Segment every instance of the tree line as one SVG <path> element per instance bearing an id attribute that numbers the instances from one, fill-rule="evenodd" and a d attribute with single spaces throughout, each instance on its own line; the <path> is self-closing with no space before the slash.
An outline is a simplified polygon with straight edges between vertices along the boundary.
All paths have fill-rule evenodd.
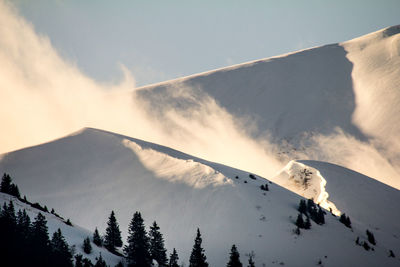
<path id="1" fill-rule="evenodd" d="M 53 233 L 52 238 L 49 236 L 46 218 L 40 211 L 32 222 L 25 209 L 20 209 L 16 212 L 13 202 L 11 200 L 8 204 L 4 203 L 0 210 L 0 266 L 27 266 L 94 267 L 106 267 L 107 265 L 101 254 L 96 259 L 95 265 L 81 254 L 74 255 L 74 250 L 68 244 L 60 229 Z M 84 238 L 82 246 L 83 251 L 89 255 L 92 251 L 92 242 L 99 247 L 103 246 L 109 251 L 124 258 L 128 267 L 151 267 L 155 261 L 161 267 L 179 267 L 179 258 L 176 248 L 167 258 L 167 251 L 164 244 L 164 238 L 156 221 L 154 221 L 147 233 L 141 212 L 135 212 L 129 225 L 127 243 L 121 251 L 123 244 L 119 227 L 114 211 L 110 212 L 104 237 L 100 236 L 97 227 L 91 237 Z M 198 227 L 189 261 L 189 267 L 209 267 L 202 243 L 202 236 Z M 14 196 L 23 202 L 37 208 L 41 211 L 48 212 L 48 208 L 37 203 L 33 204 L 20 197 L 18 186 L 13 183 L 11 178 L 8 174 L 4 174 L 0 186 L 0 192 Z M 236 245 L 232 245 L 229 259 L 227 267 L 243 267 Z M 253 252 L 249 256 L 248 267 L 255 266 Z M 70 221 L 66 221 L 52 210 L 52 214 L 63 220 L 68 225 L 72 226 Z M 121 261 L 117 266 L 125 266 Z"/>

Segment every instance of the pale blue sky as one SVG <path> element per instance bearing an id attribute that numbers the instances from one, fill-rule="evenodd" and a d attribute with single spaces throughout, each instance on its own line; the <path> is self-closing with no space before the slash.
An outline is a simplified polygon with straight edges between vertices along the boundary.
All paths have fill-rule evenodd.
<path id="1" fill-rule="evenodd" d="M 352 0 L 344 1 L 338 0 L 280 1 L 276 0 L 256 1 L 187 1 L 128 1 L 96 1 L 14 0 L 21 15 L 31 22 L 37 31 L 48 36 L 54 46 L 62 56 L 75 63 L 87 75 L 99 81 L 110 82 L 118 81 L 123 76 L 118 65 L 123 64 L 133 73 L 138 85 L 153 83 L 248 61 L 277 55 L 309 47 L 344 41 L 386 27 L 400 24 L 400 0 Z"/>

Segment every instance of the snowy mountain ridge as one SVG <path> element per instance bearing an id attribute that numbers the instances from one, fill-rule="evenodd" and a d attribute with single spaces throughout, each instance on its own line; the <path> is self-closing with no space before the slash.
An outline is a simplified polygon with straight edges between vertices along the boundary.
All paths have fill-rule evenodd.
<path id="1" fill-rule="evenodd" d="M 396 203 L 400 200 L 399 191 L 374 180 L 338 166 L 316 162 L 301 161 L 296 171 L 302 171 L 302 167 L 318 170 L 326 182 L 325 188 L 329 195 L 329 199 L 341 212 L 345 212 L 352 220 L 352 231 L 340 223 L 339 218 L 326 213 L 324 226 L 313 223 L 310 230 L 301 230 L 299 237 L 294 232 L 298 204 L 301 197 L 256 175 L 247 172 L 199 159 L 172 149 L 132 138 L 95 129 L 85 129 L 77 133 L 45 144 L 5 154 L 0 162 L 0 171 L 10 173 L 18 185 L 32 200 L 47 203 L 78 224 L 90 229 L 98 227 L 101 233 L 105 228 L 105 220 L 110 210 L 115 210 L 125 241 L 127 225 L 134 211 L 141 211 L 148 227 L 154 219 L 159 224 L 169 253 L 175 246 L 182 262 L 187 263 L 197 226 L 201 229 L 206 255 L 211 266 L 225 266 L 230 246 L 236 244 L 242 256 L 242 262 L 246 261 L 245 254 L 255 251 L 256 266 L 269 265 L 306 266 L 315 265 L 321 260 L 324 266 L 352 266 L 356 265 L 375 266 L 383 263 L 388 266 L 398 266 L 399 258 L 388 258 L 388 251 L 399 247 L 400 230 L 397 222 L 400 218 Z M 368 239 L 365 234 L 366 228 L 373 232 L 378 242 L 373 252 L 355 244 L 357 236 L 362 243 Z M 270 180 L 291 181 L 285 171 Z M 260 190 L 260 186 L 268 183 L 269 191 Z M 296 168 L 286 168 L 291 170 L 291 174 L 295 174 Z"/>

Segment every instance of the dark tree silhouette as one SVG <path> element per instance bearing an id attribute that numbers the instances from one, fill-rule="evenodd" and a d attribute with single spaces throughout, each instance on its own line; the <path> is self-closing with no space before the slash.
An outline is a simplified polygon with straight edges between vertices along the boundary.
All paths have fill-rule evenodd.
<path id="1" fill-rule="evenodd" d="M 90 254 L 92 252 L 92 248 L 90 240 L 90 238 L 88 237 L 84 239 L 83 245 L 83 249 L 86 254 Z"/>
<path id="2" fill-rule="evenodd" d="M 306 220 L 304 224 L 304 229 L 311 229 L 311 223 L 309 217 L 306 217 Z"/>
<path id="3" fill-rule="evenodd" d="M 104 239 L 104 245 L 109 251 L 114 252 L 115 252 L 117 247 L 121 247 L 122 245 L 121 233 L 119 229 L 119 226 L 116 219 L 114 211 L 112 211 L 109 217 L 107 224 L 106 233 Z"/>
<path id="4" fill-rule="evenodd" d="M 93 236 L 93 243 L 98 246 L 101 247 L 103 243 L 102 239 L 99 234 L 97 227 L 96 226 Z"/>
<path id="5" fill-rule="evenodd" d="M 304 222 L 303 217 L 301 213 L 299 213 L 296 221 L 295 224 L 298 228 L 304 228 Z"/>
<path id="6" fill-rule="evenodd" d="M 107 265 L 105 261 L 102 257 L 101 252 L 98 258 L 96 258 L 96 262 L 94 266 L 95 267 L 107 267 Z"/>
<path id="7" fill-rule="evenodd" d="M 8 194 L 10 194 L 12 181 L 10 175 L 4 173 L 2 177 L 1 183 L 0 186 L 0 192 Z"/>
<path id="8" fill-rule="evenodd" d="M 172 253 L 170 255 L 169 265 L 167 266 L 172 267 L 179 267 L 178 261 L 179 259 L 179 257 L 175 248 L 174 248 Z"/>
<path id="9" fill-rule="evenodd" d="M 303 214 L 306 214 L 307 212 L 307 206 L 305 200 L 301 199 L 299 204 L 298 211 Z"/>
<path id="10" fill-rule="evenodd" d="M 249 257 L 248 262 L 248 267 L 255 267 L 255 264 L 254 259 L 255 255 L 253 251 L 248 254 L 246 255 Z"/>
<path id="11" fill-rule="evenodd" d="M 376 245 L 376 241 L 374 236 L 372 232 L 370 232 L 367 228 L 366 232 L 368 240 L 371 244 Z"/>
<path id="12" fill-rule="evenodd" d="M 202 247 L 202 240 L 199 228 L 198 227 L 196 237 L 194 241 L 194 245 L 192 250 L 189 262 L 189 267 L 207 267 L 209 266 L 206 260 L 206 256 Z"/>
<path id="13" fill-rule="evenodd" d="M 68 245 L 65 240 L 60 229 L 57 230 L 57 231 L 53 233 L 52 239 L 50 243 L 51 248 L 52 252 L 52 263 L 54 266 L 67 267 L 71 267 L 73 266 L 72 259 L 72 255 L 69 249 Z"/>
<path id="14" fill-rule="evenodd" d="M 127 258 L 128 266 L 137 267 L 147 267 L 151 266 L 151 258 L 149 250 L 149 239 L 145 230 L 144 221 L 141 216 L 141 212 L 135 212 L 135 213 L 130 223 L 128 230 L 128 237 L 127 241 L 128 245 L 124 249 Z"/>
<path id="15" fill-rule="evenodd" d="M 231 249 L 229 261 L 227 264 L 227 267 L 241 267 L 243 266 L 241 262 L 240 261 L 240 255 L 235 245 L 236 244 L 233 244 Z"/>
<path id="16" fill-rule="evenodd" d="M 154 221 L 152 227 L 151 225 L 149 233 L 150 243 L 150 254 L 152 259 L 156 260 L 160 267 L 162 267 L 167 266 L 168 262 L 168 260 L 166 254 L 166 250 L 164 244 L 164 240 L 162 234 L 160 233 L 160 229 L 156 222 Z"/>
<path id="17" fill-rule="evenodd" d="M 347 214 L 344 213 L 342 214 L 341 215 L 339 219 L 339 221 L 345 225 L 346 227 L 351 228 L 351 222 L 349 217 L 345 215 Z"/>

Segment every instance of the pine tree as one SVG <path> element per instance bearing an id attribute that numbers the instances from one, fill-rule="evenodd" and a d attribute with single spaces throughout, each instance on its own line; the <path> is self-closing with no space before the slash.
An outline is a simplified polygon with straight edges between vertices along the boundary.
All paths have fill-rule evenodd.
<path id="1" fill-rule="evenodd" d="M 172 267 L 179 267 L 178 263 L 179 257 L 175 248 L 173 248 L 173 252 L 170 255 L 169 265 L 167 266 Z"/>
<path id="2" fill-rule="evenodd" d="M 304 229 L 311 229 L 311 223 L 309 217 L 306 217 L 306 220 L 304 224 Z"/>
<path id="3" fill-rule="evenodd" d="M 34 221 L 32 224 L 32 232 L 31 232 L 33 239 L 37 240 L 43 247 L 43 248 L 48 247 L 50 242 L 48 234 L 47 222 L 45 216 L 44 216 L 39 212 Z"/>
<path id="4" fill-rule="evenodd" d="M 135 212 L 135 213 L 130 223 L 128 230 L 128 237 L 127 241 L 128 245 L 124 249 L 128 262 L 128 266 L 139 267 L 147 267 L 151 266 L 151 258 L 149 250 L 150 246 L 149 243 L 149 239 L 145 230 L 144 221 L 141 216 L 140 212 Z"/>
<path id="5" fill-rule="evenodd" d="M 50 245 L 50 241 L 48 231 L 47 222 L 45 216 L 40 213 L 38 213 L 33 222 L 31 228 L 30 241 L 32 249 L 31 254 L 32 252 L 32 266 L 51 266 L 51 257 L 43 257 L 43 255 L 52 255 L 52 253 Z"/>
<path id="6" fill-rule="evenodd" d="M 12 201 L 11 200 L 7 206 L 6 203 L 3 204 L 2 215 L 4 222 L 5 223 L 7 224 L 7 227 L 11 227 L 15 228 L 16 226 L 16 220 L 15 209 Z"/>
<path id="7" fill-rule="evenodd" d="M 156 260 L 160 267 L 161 266 L 167 266 L 168 262 L 166 254 L 166 250 L 164 244 L 164 240 L 162 234 L 160 233 L 160 229 L 156 222 L 154 221 L 152 227 L 151 225 L 149 233 L 150 243 L 150 254 L 152 259 Z"/>
<path id="8" fill-rule="evenodd" d="M 90 254 L 92 252 L 92 248 L 90 240 L 90 238 L 88 237 L 84 239 L 83 245 L 83 249 L 86 254 Z"/>
<path id="9" fill-rule="evenodd" d="M 236 244 L 233 244 L 231 249 L 229 262 L 227 263 L 227 267 L 241 267 L 243 266 L 241 262 L 240 261 L 240 255 L 235 245 Z"/>
<path id="10" fill-rule="evenodd" d="M 314 199 L 308 199 L 307 202 L 307 211 L 310 215 L 311 217 L 312 215 L 315 211 L 316 207 L 315 208 L 315 204 L 313 200 Z"/>
<path id="11" fill-rule="evenodd" d="M 119 229 L 119 226 L 116 219 L 114 211 L 112 211 L 109 217 L 107 224 L 106 233 L 104 239 L 104 246 L 110 251 L 115 253 L 116 247 L 121 247 L 122 245 L 121 233 Z"/>
<path id="12" fill-rule="evenodd" d="M 67 267 L 71 267 L 73 266 L 72 261 L 72 255 L 69 249 L 68 245 L 65 240 L 60 229 L 57 230 L 57 231 L 53 233 L 52 239 L 50 243 L 52 251 L 53 258 L 52 262 L 54 266 Z"/>
<path id="13" fill-rule="evenodd" d="M 21 210 L 18 211 L 17 216 L 17 230 L 21 237 L 25 240 L 27 240 L 29 236 L 30 232 L 31 222 L 30 218 L 27 214 L 25 209 Z"/>
<path id="14" fill-rule="evenodd" d="M 249 259 L 248 262 L 248 267 L 255 267 L 255 263 L 253 259 L 254 259 L 254 255 L 255 257 L 253 250 L 252 252 L 248 254 Z"/>
<path id="15" fill-rule="evenodd" d="M 319 207 L 317 215 L 318 221 L 317 223 L 321 225 L 324 224 L 325 224 L 324 212 L 321 207 Z"/>
<path id="16" fill-rule="evenodd" d="M 0 186 L 0 192 L 10 194 L 11 186 L 12 182 L 11 178 L 8 174 L 4 173 L 2 177 L 2 180 Z"/>
<path id="17" fill-rule="evenodd" d="M 83 256 L 80 254 L 76 254 L 74 258 L 75 258 L 75 267 L 83 267 Z"/>
<path id="18" fill-rule="evenodd" d="M 11 184 L 10 189 L 10 190 L 9 194 L 18 198 L 20 198 L 20 194 L 18 186 L 14 184 Z"/>
<path id="19" fill-rule="evenodd" d="M 298 228 L 304 228 L 304 222 L 303 217 L 301 213 L 299 213 L 296 221 L 295 224 Z"/>
<path id="20" fill-rule="evenodd" d="M 376 241 L 374 236 L 372 232 L 370 232 L 367 228 L 366 232 L 368 240 L 371 244 L 376 245 Z"/>
<path id="21" fill-rule="evenodd" d="M 347 214 L 344 213 L 342 214 L 341 215 L 339 219 L 339 221 L 345 225 L 346 227 L 351 228 L 351 222 L 349 217 L 345 215 Z"/>
<path id="22" fill-rule="evenodd" d="M 14 266 L 18 265 L 15 260 L 18 256 L 17 250 L 19 245 L 18 238 L 18 233 L 16 229 L 16 223 L 14 207 L 11 201 L 8 205 L 4 203 L 0 213 L 0 262 L 2 266 Z"/>
<path id="23" fill-rule="evenodd" d="M 103 243 L 102 239 L 99 234 L 97 227 L 96 226 L 93 236 L 93 243 L 98 246 L 101 247 Z"/>
<path id="24" fill-rule="evenodd" d="M 102 257 L 101 252 L 98 258 L 95 259 L 97 260 L 94 266 L 95 267 L 107 267 L 107 265 L 105 261 Z"/>
<path id="25" fill-rule="evenodd" d="M 307 208 L 305 200 L 301 199 L 299 204 L 298 211 L 303 214 L 306 214 L 307 210 Z"/>
<path id="26" fill-rule="evenodd" d="M 201 245 L 202 245 L 202 240 L 199 228 L 197 230 L 197 234 L 195 239 L 193 248 L 191 254 L 189 262 L 189 267 L 208 267 L 208 263 L 206 261 L 206 257 L 204 253 L 204 250 Z"/>

